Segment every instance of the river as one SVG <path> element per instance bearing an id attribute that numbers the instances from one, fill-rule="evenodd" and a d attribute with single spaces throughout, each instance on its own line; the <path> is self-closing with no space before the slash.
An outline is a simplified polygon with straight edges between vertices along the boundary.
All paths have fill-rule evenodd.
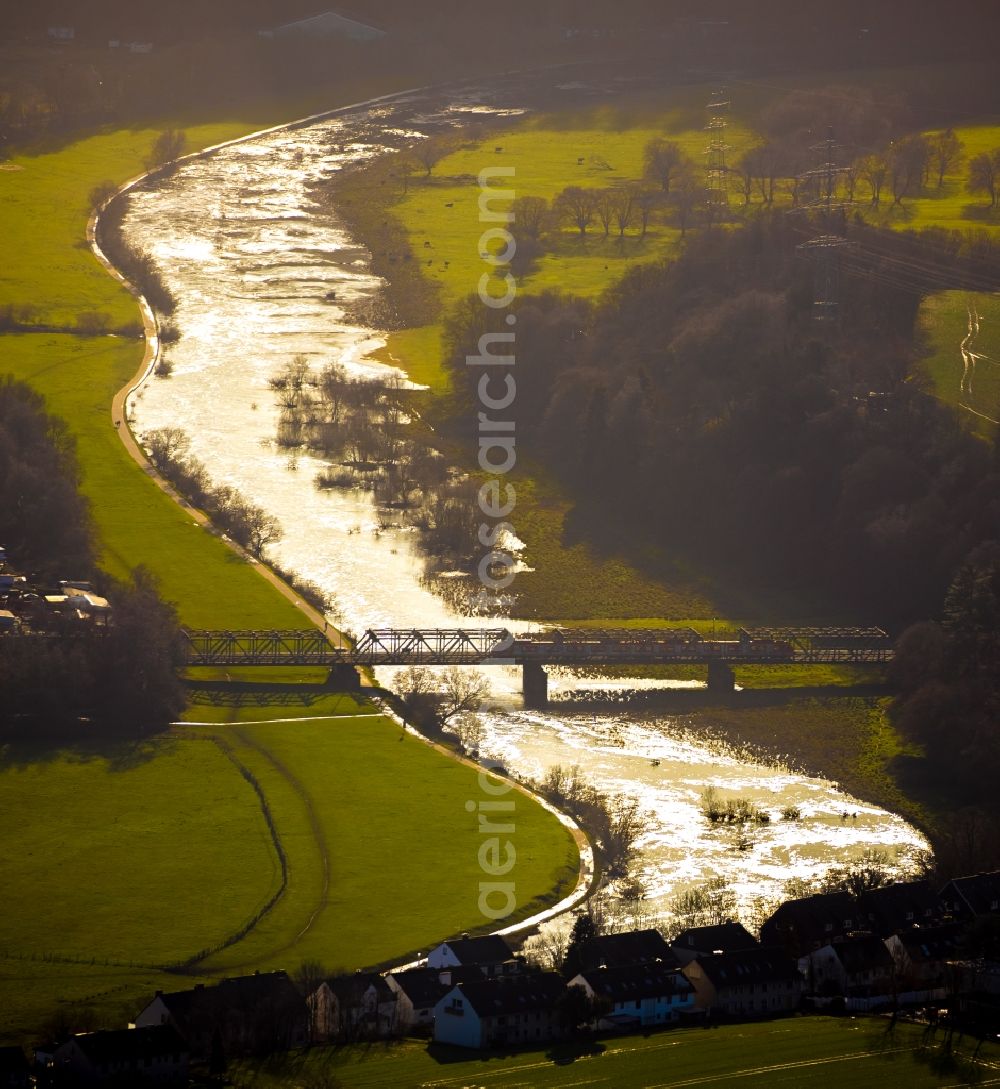
<path id="1" fill-rule="evenodd" d="M 312 481 L 324 463 L 301 453 L 293 459 L 270 444 L 278 414 L 268 382 L 296 353 L 318 366 L 338 360 L 356 375 L 390 371 L 367 357 L 385 342 L 379 331 L 351 323 L 350 308 L 379 289 L 366 252 L 315 199 L 313 187 L 349 162 L 399 147 L 406 140 L 490 111 L 520 112 L 543 96 L 579 106 L 623 89 L 549 76 L 432 93 L 414 93 L 229 146 L 183 165 L 171 176 L 134 192 L 124 226 L 129 239 L 151 252 L 179 302 L 174 320 L 182 336 L 165 350 L 173 376 L 148 379 L 129 406 L 137 434 L 167 425 L 182 428 L 216 484 L 233 485 L 279 519 L 285 535 L 270 551 L 275 561 L 333 593 L 347 630 L 386 626 L 436 627 L 483 623 L 457 615 L 421 583 L 421 561 L 409 532 L 386 527 L 368 492 L 317 490 Z M 492 677 L 500 709 L 485 714 L 482 751 L 522 775 L 537 777 L 553 765 L 578 765 L 600 790 L 638 798 L 650 824 L 642 839 L 636 874 L 644 886 L 649 917 L 662 917 L 676 894 L 718 876 L 729 882 L 743 904 L 779 897 L 787 878 L 814 878 L 870 848 L 884 849 L 904 867 L 914 851 L 928 847 L 920 833 L 897 816 L 843 794 L 834 783 L 754 761 L 705 736 L 686 715 L 635 709 L 589 710 L 577 700 L 543 713 L 520 708 L 516 673 L 497 670 Z M 737 846 L 731 834 L 710 828 L 700 813 L 701 794 L 711 786 L 724 797 L 749 797 L 775 818 Z M 555 699 L 609 686 L 556 675 L 551 686 Z M 780 812 L 797 805 L 802 819 L 782 822 Z"/>

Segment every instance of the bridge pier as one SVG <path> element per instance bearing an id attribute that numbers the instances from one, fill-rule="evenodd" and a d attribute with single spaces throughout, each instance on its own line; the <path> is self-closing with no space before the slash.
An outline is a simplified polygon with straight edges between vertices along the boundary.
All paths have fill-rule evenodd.
<path id="1" fill-rule="evenodd" d="M 543 667 L 539 664 L 525 662 L 522 667 L 522 690 L 525 707 L 529 709 L 545 709 L 548 705 L 548 677 Z"/>
<path id="2" fill-rule="evenodd" d="M 733 670 L 726 662 L 713 660 L 708 663 L 708 671 L 707 684 L 709 692 L 732 693 L 735 689 L 735 675 Z"/>
<path id="3" fill-rule="evenodd" d="M 325 683 L 325 687 L 333 691 L 350 692 L 361 691 L 361 678 L 357 669 L 350 665 L 335 665 L 329 669 Z"/>

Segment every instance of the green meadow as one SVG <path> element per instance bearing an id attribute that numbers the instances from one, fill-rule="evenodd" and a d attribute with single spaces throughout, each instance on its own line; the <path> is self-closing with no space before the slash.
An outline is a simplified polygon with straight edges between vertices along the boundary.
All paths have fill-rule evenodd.
<path id="1" fill-rule="evenodd" d="M 463 804 L 477 795 L 476 773 L 401 731 L 364 700 L 324 691 L 314 670 L 286 670 L 261 681 L 242 672 L 197 671 L 188 719 L 219 726 L 185 726 L 136 748 L 111 751 L 0 751 L 0 805 L 6 835 L 0 851 L 5 903 L 0 924 L 0 1039 L 17 1040 L 36 1033 L 48 1018 L 62 1013 L 75 1023 L 121 1024 L 155 988 L 179 989 L 192 981 L 265 965 L 294 969 L 306 956 L 349 968 L 385 961 L 485 922 L 476 904 L 479 834 Z M 298 628 L 305 624 L 301 613 L 183 508 L 172 502 L 126 454 L 111 420 L 111 396 L 134 374 L 143 356 L 142 342 L 106 336 L 83 339 L 67 331 L 0 335 L 0 371 L 25 380 L 46 397 L 48 410 L 66 420 L 76 443 L 84 492 L 92 506 L 102 567 L 116 576 L 144 563 L 188 626 L 212 628 Z M 99 266 L 86 247 L 87 194 L 105 178 L 119 183 L 140 172 L 156 130 L 148 128 L 98 134 L 55 149 L 20 155 L 0 171 L 0 232 L 6 241 L 0 304 L 33 305 L 39 323 L 69 331 L 82 311 L 105 311 L 116 325 L 137 320 L 135 302 Z M 568 831 L 527 796 L 518 798 L 518 907 L 524 913 L 575 884 L 578 852 Z M 253 124 L 242 121 L 187 127 L 189 147 L 211 145 L 278 120 L 269 117 Z M 323 720 L 265 725 L 263 720 L 319 717 Z M 182 978 L 164 970 L 196 959 Z M 240 940 L 234 941 L 264 907 L 265 915 Z M 278 842 L 286 858 L 287 880 L 283 884 Z"/>
<path id="2" fill-rule="evenodd" d="M 545 1050 L 479 1054 L 409 1040 L 399 1044 L 320 1049 L 229 1069 L 229 1076 L 237 1089 L 271 1089 L 278 1086 L 336 1085 L 345 1089 L 415 1089 L 426 1086 L 454 1089 L 484 1087 L 639 1086 L 656 1089 L 801 1087 L 868 1089 L 905 1085 L 910 1089 L 941 1089 L 970 1084 L 992 1084 L 999 1053 L 994 1043 L 987 1044 L 973 1060 L 974 1040 L 958 1044 L 950 1055 L 944 1052 L 939 1038 L 924 1046 L 921 1026 L 901 1024 L 888 1034 L 886 1019 L 812 1016 L 787 1020 L 662 1031 L 647 1034 L 555 1045 Z"/>

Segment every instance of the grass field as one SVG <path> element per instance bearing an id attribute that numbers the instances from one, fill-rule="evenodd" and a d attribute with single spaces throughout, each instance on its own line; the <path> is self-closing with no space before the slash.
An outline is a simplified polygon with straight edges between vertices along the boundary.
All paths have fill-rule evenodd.
<path id="1" fill-rule="evenodd" d="M 294 689 L 285 698 L 273 688 L 256 701 L 241 674 L 221 697 L 218 675 L 202 675 L 195 686 L 209 701 L 191 706 L 189 717 L 221 728 L 186 727 L 139 750 L 119 753 L 0 754 L 0 806 L 6 835 L 0 853 L 4 883 L 0 946 L 0 1041 L 24 1038 L 59 1010 L 83 1028 L 91 1008 L 97 1024 L 120 1024 L 153 989 L 188 985 L 156 968 L 184 961 L 236 934 L 281 888 L 281 864 L 260 803 L 263 795 L 288 861 L 288 885 L 258 928 L 199 969 L 207 974 L 277 964 L 293 969 L 305 955 L 351 967 L 388 959 L 484 922 L 476 906 L 478 834 L 463 806 L 478 791 L 474 772 L 410 737 L 400 743 L 398 727 L 348 696 L 303 694 L 302 683 L 318 679 L 307 669 L 270 678 Z M 0 370 L 27 381 L 47 398 L 48 409 L 66 420 L 76 440 L 84 492 L 92 504 L 103 567 L 118 576 L 141 562 L 150 568 L 185 623 L 198 628 L 301 628 L 304 617 L 230 550 L 166 497 L 125 454 L 110 417 L 111 396 L 135 371 L 143 355 L 141 342 L 41 332 L 0 336 Z M 141 171 L 154 131 L 123 129 L 17 159 L 0 173 L 0 231 L 9 243 L 0 275 L 0 305 L 33 303 L 41 323 L 70 328 L 81 310 L 104 310 L 116 324 L 136 320 L 135 302 L 102 271 L 85 246 L 88 191 L 106 178 L 119 182 Z M 550 815 L 525 796 L 517 805 L 521 855 L 518 904 L 553 896 L 556 887 L 576 880 L 576 849 L 570 834 Z M 188 128 L 189 147 L 214 143 L 278 120 L 267 116 L 258 123 L 236 122 Z M 323 716 L 348 715 L 319 722 L 251 725 L 265 719 Z"/>
<path id="2" fill-rule="evenodd" d="M 442 757 L 424 743 L 378 715 L 235 727 L 213 732 L 252 771 L 285 823 L 278 826 L 289 858 L 289 889 L 272 913 L 247 939 L 205 963 L 204 968 L 225 973 L 249 964 L 283 967 L 309 959 L 346 969 L 376 964 L 425 948 L 447 936 L 475 926 L 481 873 L 477 856 L 481 836 L 464 803 L 482 796 L 474 769 Z M 561 825 L 522 795 L 515 795 L 517 864 L 511 879 L 517 883 L 518 915 L 539 900 L 554 902 L 576 885 L 577 850 Z M 358 910 L 363 903 L 376 906 L 381 925 L 373 927 L 371 910 Z M 352 774 L 341 774 L 349 759 Z"/>
<path id="3" fill-rule="evenodd" d="M 994 1044 L 984 1047 L 975 1063 L 970 1058 L 975 1043 L 958 1046 L 951 1057 L 943 1055 L 937 1041 L 923 1048 L 920 1027 L 900 1024 L 890 1036 L 882 1019 L 852 1018 L 835 1019 L 817 1016 L 704 1029 L 696 1028 L 561 1045 L 542 1051 L 482 1055 L 415 1042 L 324 1050 L 278 1058 L 269 1064 L 241 1066 L 228 1072 L 238 1089 L 335 1085 L 344 1089 L 413 1089 L 430 1086 L 451 1089 L 498 1087 L 623 1086 L 657 1089 L 798 1086 L 864 1089 L 906 1085 L 909 1089 L 941 1089 L 969 1084 L 996 1085 L 999 1053 Z"/>
<path id="4" fill-rule="evenodd" d="M 0 1038 L 15 1038 L 60 1007 L 77 1018 L 89 1006 L 103 1023 L 154 990 L 188 985 L 165 969 L 188 962 L 195 978 L 212 978 L 263 967 L 294 969 L 307 958 L 344 971 L 396 960 L 466 929 L 495 925 L 478 912 L 480 831 L 464 803 L 482 797 L 475 770 L 446 758 L 369 707 L 344 694 L 326 693 L 304 705 L 277 700 L 249 711 L 216 703 L 194 703 L 186 716 L 215 726 L 184 726 L 145 744 L 104 753 L 8 754 L 0 765 L 0 798 L 6 819 L 0 861 L 5 878 L 5 908 L 0 925 Z M 572 838 L 556 820 L 524 795 L 516 794 L 515 830 L 517 909 L 510 922 L 560 898 L 575 885 L 578 857 Z M 227 945 L 277 893 L 277 899 L 249 933 Z M 286 859 L 287 879 L 283 884 L 278 844 Z M 273 823 L 273 836 L 264 818 L 265 803 Z M 116 982 L 109 991 L 99 984 L 106 977 Z"/>

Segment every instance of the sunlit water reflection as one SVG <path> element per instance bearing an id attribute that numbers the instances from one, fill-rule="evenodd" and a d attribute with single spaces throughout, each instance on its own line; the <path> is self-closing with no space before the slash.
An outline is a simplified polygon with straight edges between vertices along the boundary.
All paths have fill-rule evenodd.
<path id="1" fill-rule="evenodd" d="M 317 365 L 336 360 L 356 374 L 387 373 L 367 355 L 385 343 L 381 333 L 350 320 L 352 305 L 370 299 L 379 284 L 369 269 L 369 256 L 316 201 L 313 187 L 346 163 L 397 147 L 407 136 L 453 123 L 474 111 L 520 109 L 530 92 L 510 85 L 493 89 L 473 88 L 446 98 L 415 95 L 232 146 L 181 167 L 172 177 L 135 194 L 125 227 L 130 238 L 153 254 L 180 303 L 174 320 L 183 336 L 166 350 L 173 377 L 148 382 L 132 404 L 137 432 L 177 425 L 190 434 L 192 454 L 205 463 L 215 483 L 235 486 L 279 518 L 285 535 L 272 554 L 281 565 L 333 592 L 348 629 L 385 626 L 451 626 L 466 621 L 420 584 L 421 564 L 409 532 L 388 527 L 366 492 L 316 490 L 312 481 L 325 463 L 302 453 L 292 459 L 266 443 L 275 431 L 277 408 L 267 381 L 296 353 Z M 777 895 L 788 877 L 813 877 L 873 846 L 902 855 L 927 846 L 920 834 L 898 817 L 846 796 L 826 781 L 755 763 L 705 739 L 683 716 L 638 712 L 525 711 L 519 707 L 517 672 L 496 670 L 493 678 L 502 709 L 485 715 L 483 752 L 521 775 L 538 777 L 554 764 L 580 765 L 597 788 L 638 797 L 651 823 L 641 842 L 639 870 L 654 915 L 678 892 L 720 875 L 730 881 L 743 901 Z M 737 845 L 731 832 L 711 829 L 699 811 L 701 793 L 711 785 L 724 796 L 749 797 L 774 818 Z M 620 682 L 586 682 L 555 676 L 552 694 L 620 687 Z M 801 821 L 782 822 L 779 812 L 792 804 L 802 809 Z M 587 97 L 592 86 L 565 84 L 565 94 Z"/>

